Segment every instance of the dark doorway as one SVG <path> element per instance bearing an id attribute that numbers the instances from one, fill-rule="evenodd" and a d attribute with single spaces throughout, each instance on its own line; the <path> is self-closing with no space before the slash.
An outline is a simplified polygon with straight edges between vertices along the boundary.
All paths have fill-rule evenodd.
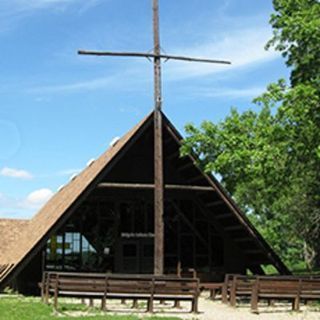
<path id="1" fill-rule="evenodd" d="M 125 238 L 121 239 L 119 246 L 119 250 L 117 250 L 118 255 L 116 259 L 116 272 L 123 273 L 129 273 L 133 274 L 138 273 L 153 273 L 154 247 L 153 242 L 153 238 L 141 237 L 136 237 L 132 238 Z"/>

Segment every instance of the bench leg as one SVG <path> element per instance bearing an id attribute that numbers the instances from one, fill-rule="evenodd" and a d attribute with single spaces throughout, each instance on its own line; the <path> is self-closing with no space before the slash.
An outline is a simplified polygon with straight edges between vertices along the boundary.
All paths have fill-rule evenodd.
<path id="1" fill-rule="evenodd" d="M 293 308 L 291 308 L 295 311 L 299 311 L 300 309 L 300 297 L 296 297 L 295 299 L 294 297 L 293 304 Z"/>
<path id="2" fill-rule="evenodd" d="M 138 300 L 137 299 L 133 299 L 132 309 L 133 308 L 138 308 Z"/>
<path id="3" fill-rule="evenodd" d="M 94 301 L 91 297 L 89 300 L 89 307 L 94 307 Z"/>
<path id="4" fill-rule="evenodd" d="M 215 300 L 217 292 L 217 290 L 215 289 L 210 289 L 210 298 L 211 300 Z"/>
<path id="5" fill-rule="evenodd" d="M 251 312 L 257 314 L 259 314 L 258 308 L 259 294 L 259 280 L 257 280 L 254 284 L 252 289 L 251 298 Z"/>
<path id="6" fill-rule="evenodd" d="M 226 285 L 224 285 L 222 289 L 222 303 L 227 304 L 228 302 L 228 289 Z"/>
<path id="7" fill-rule="evenodd" d="M 103 297 L 101 301 L 101 309 L 102 311 L 106 311 L 106 297 Z"/>
<path id="8" fill-rule="evenodd" d="M 49 304 L 49 298 L 50 300 L 49 292 L 46 290 L 44 298 L 44 302 L 45 304 Z"/>
<path id="9" fill-rule="evenodd" d="M 275 305 L 275 300 L 271 299 L 269 299 L 268 298 L 267 303 L 269 307 L 274 307 Z"/>
<path id="10" fill-rule="evenodd" d="M 192 305 L 191 312 L 196 313 L 198 313 L 198 298 L 194 298 L 192 301 Z"/>
<path id="11" fill-rule="evenodd" d="M 152 297 L 148 299 L 147 304 L 147 311 L 151 313 L 153 313 L 154 309 L 153 311 L 153 301 L 154 301 Z"/>
<path id="12" fill-rule="evenodd" d="M 126 304 L 126 300 L 125 299 L 121 299 L 121 304 Z"/>
<path id="13" fill-rule="evenodd" d="M 230 297 L 230 306 L 232 307 L 236 307 L 236 293 L 233 291 L 232 290 Z"/>
<path id="14" fill-rule="evenodd" d="M 181 308 L 181 305 L 179 300 L 175 300 L 174 305 L 173 307 L 178 309 Z"/>
<path id="15" fill-rule="evenodd" d="M 54 294 L 54 309 L 57 309 L 58 307 L 58 294 L 57 289 Z"/>
<path id="16" fill-rule="evenodd" d="M 258 307 L 258 298 L 257 294 L 252 294 L 251 299 L 251 311 L 252 313 L 259 314 Z"/>

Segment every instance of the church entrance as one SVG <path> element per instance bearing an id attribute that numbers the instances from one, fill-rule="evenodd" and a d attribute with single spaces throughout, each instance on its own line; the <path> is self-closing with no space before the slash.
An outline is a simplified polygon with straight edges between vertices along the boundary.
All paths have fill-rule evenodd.
<path id="1" fill-rule="evenodd" d="M 153 273 L 153 262 L 154 252 L 153 237 L 148 237 L 148 234 L 142 235 L 142 234 L 132 235 L 132 238 L 122 238 L 120 242 L 120 247 L 118 251 L 117 249 L 118 255 L 116 262 L 116 272 L 121 273 L 129 273 L 133 274 L 148 273 Z"/>

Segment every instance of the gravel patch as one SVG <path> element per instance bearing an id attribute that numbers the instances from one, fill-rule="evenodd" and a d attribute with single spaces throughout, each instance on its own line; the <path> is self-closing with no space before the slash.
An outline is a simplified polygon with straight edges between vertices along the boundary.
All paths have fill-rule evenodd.
<path id="1" fill-rule="evenodd" d="M 191 304 L 187 302 L 182 302 L 180 309 L 172 308 L 173 304 L 169 302 L 163 304 L 155 303 L 154 306 L 155 315 L 158 317 L 174 317 L 186 320 L 320 320 L 320 306 L 309 306 L 301 305 L 301 312 L 292 312 L 290 303 L 277 303 L 273 306 L 269 306 L 266 304 L 260 304 L 259 307 L 260 314 L 258 315 L 250 312 L 250 305 L 246 303 L 239 304 L 236 309 L 223 304 L 219 301 L 212 301 L 203 293 L 199 300 L 199 314 L 190 313 Z M 145 312 L 146 306 L 145 302 L 139 302 L 139 308 L 137 309 L 132 308 L 132 301 L 126 301 L 125 305 L 117 301 L 107 301 L 108 314 L 132 314 L 142 318 L 146 319 L 152 315 Z M 94 305 L 98 307 L 101 304 L 97 301 Z M 75 313 L 69 311 L 69 315 L 75 315 Z M 81 312 L 76 312 L 76 315 L 81 315 Z"/>

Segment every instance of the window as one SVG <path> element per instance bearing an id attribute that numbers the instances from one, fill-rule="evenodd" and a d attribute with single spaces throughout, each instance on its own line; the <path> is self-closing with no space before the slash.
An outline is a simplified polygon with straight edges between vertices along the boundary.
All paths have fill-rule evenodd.
<path id="1" fill-rule="evenodd" d="M 87 264 L 92 256 L 96 254 L 96 251 L 86 238 L 78 232 L 67 232 L 62 234 L 56 235 L 51 237 L 47 244 L 46 255 L 46 268 L 49 270 L 62 270 L 60 269 L 69 270 L 75 270 L 80 269 L 82 265 Z"/>

